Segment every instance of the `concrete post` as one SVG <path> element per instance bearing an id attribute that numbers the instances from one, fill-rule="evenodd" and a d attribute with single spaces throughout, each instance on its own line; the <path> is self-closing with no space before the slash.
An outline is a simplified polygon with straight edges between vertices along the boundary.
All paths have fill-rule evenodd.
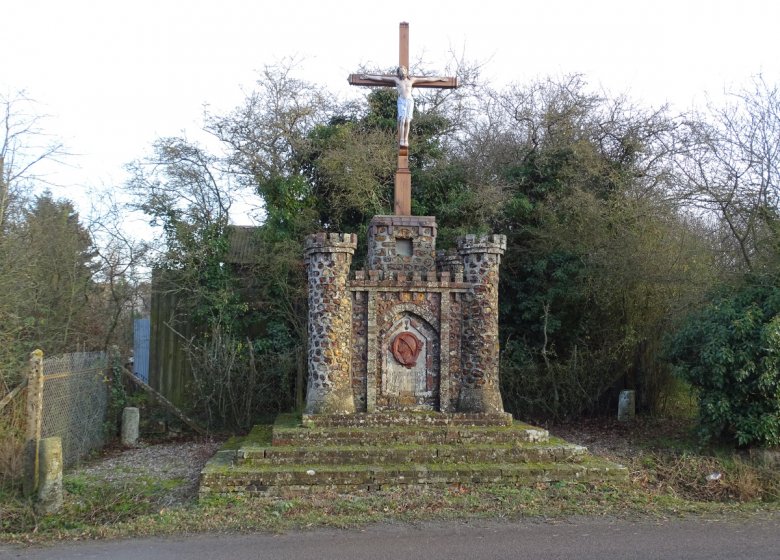
<path id="1" fill-rule="evenodd" d="M 134 407 L 125 407 L 123 410 L 121 426 L 121 444 L 124 446 L 133 446 L 137 444 L 139 437 L 139 431 L 140 413 L 138 408 Z"/>
<path id="2" fill-rule="evenodd" d="M 631 421 L 635 416 L 635 390 L 624 390 L 619 394 L 618 413 L 618 421 Z"/>
<path id="3" fill-rule="evenodd" d="M 26 424 L 23 491 L 25 496 L 33 496 L 38 487 L 39 444 L 41 437 L 43 397 L 43 351 L 39 349 L 31 353 L 29 363 L 26 414 Z"/>
<path id="4" fill-rule="evenodd" d="M 40 439 L 39 456 L 39 480 L 35 510 L 41 514 L 52 514 L 59 511 L 63 503 L 63 485 L 62 481 L 63 465 L 62 443 L 58 436 Z"/>

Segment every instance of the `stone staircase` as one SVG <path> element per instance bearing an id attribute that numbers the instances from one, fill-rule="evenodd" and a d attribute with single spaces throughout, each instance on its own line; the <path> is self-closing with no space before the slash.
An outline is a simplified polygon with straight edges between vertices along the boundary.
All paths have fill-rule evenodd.
<path id="1" fill-rule="evenodd" d="M 537 482 L 626 480 L 626 468 L 592 456 L 584 448 L 550 437 L 546 430 L 513 421 L 510 415 L 419 413 L 387 413 L 335 416 L 309 416 L 279 415 L 271 431 L 265 426 L 258 426 L 245 438 L 222 449 L 210 460 L 201 473 L 200 496 L 239 493 L 244 495 L 291 496 L 328 490 L 352 493 L 381 490 L 391 487 L 437 487 L 487 485 L 526 485 Z"/>

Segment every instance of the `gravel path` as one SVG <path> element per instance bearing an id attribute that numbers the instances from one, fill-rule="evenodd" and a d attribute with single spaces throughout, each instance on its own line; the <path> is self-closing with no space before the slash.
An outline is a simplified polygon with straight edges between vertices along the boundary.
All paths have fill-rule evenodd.
<path id="1" fill-rule="evenodd" d="M 224 440 L 200 439 L 153 444 L 142 444 L 137 447 L 125 449 L 117 448 L 107 450 L 99 459 L 75 469 L 72 474 L 101 478 L 110 483 L 120 485 L 125 481 L 130 482 L 146 477 L 156 480 L 180 480 L 184 483 L 169 492 L 161 505 L 169 507 L 185 503 L 193 499 L 197 494 L 199 475 L 204 465 L 222 444 Z"/>

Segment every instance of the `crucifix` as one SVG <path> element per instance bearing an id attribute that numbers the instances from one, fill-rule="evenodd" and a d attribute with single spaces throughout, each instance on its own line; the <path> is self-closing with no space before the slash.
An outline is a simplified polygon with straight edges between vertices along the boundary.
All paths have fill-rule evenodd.
<path id="1" fill-rule="evenodd" d="M 399 66 L 395 75 L 379 75 L 351 74 L 347 81 L 352 85 L 375 87 L 380 86 L 394 85 L 398 91 L 398 113 L 397 118 L 399 151 L 397 167 L 395 178 L 394 213 L 399 216 L 411 216 L 411 176 L 408 166 L 408 139 L 414 107 L 413 88 L 420 87 L 449 89 L 458 88 L 457 77 L 418 77 L 409 75 L 409 24 L 403 21 L 400 25 L 399 38 Z"/>

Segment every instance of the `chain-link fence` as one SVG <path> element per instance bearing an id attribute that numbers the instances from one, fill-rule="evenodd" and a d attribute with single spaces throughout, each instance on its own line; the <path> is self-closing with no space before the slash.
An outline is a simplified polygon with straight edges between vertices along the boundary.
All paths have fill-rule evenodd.
<path id="1" fill-rule="evenodd" d="M 73 464 L 104 444 L 106 434 L 105 423 L 109 397 L 109 386 L 106 381 L 107 355 L 103 352 L 81 352 L 45 358 L 43 362 L 43 396 L 41 437 L 59 436 L 62 440 L 63 460 L 66 466 Z"/>

